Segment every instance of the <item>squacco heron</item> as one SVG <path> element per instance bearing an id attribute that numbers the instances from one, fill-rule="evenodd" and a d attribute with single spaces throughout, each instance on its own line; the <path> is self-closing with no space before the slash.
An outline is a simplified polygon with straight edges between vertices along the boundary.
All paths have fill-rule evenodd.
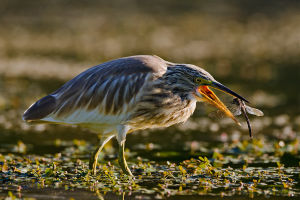
<path id="1" fill-rule="evenodd" d="M 95 175 L 96 171 L 98 156 L 105 144 L 115 136 L 119 145 L 119 164 L 125 174 L 133 176 L 126 162 L 124 154 L 124 150 L 126 138 L 126 134 L 132 132 L 143 129 L 161 127 L 168 127 L 175 124 L 184 122 L 191 116 L 195 109 L 197 101 L 204 102 L 211 104 L 219 109 L 236 122 L 238 122 L 233 115 L 228 109 L 209 88 L 210 87 L 223 91 L 246 102 L 249 102 L 239 95 L 215 80 L 208 72 L 201 68 L 190 64 L 179 64 L 166 61 L 157 56 L 145 55 L 139 55 L 137 56 L 125 57 L 103 63 L 88 69 L 66 83 L 60 88 L 54 92 L 42 98 L 28 108 L 23 115 L 23 119 L 28 122 L 48 122 L 62 124 L 68 124 L 82 126 L 100 134 L 101 138 L 100 143 L 90 158 L 90 168 Z"/>

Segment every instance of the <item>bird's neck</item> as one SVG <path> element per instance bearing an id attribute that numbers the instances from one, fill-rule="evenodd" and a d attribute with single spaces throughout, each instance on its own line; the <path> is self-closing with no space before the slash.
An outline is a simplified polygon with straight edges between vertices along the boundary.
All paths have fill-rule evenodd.
<path id="1" fill-rule="evenodd" d="M 194 89 L 194 85 L 179 72 L 171 70 L 168 70 L 164 76 L 163 75 L 162 80 L 164 83 L 165 87 L 167 87 L 169 91 L 170 91 L 175 95 L 176 95 L 180 96 L 182 100 L 190 100 L 191 93 L 192 93 Z"/>

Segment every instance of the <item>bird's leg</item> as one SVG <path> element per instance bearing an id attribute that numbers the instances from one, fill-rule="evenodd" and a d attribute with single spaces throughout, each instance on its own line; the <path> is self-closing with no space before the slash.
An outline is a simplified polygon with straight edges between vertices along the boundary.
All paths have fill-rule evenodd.
<path id="1" fill-rule="evenodd" d="M 92 174 L 95 175 L 96 175 L 96 169 L 98 161 L 99 154 L 102 150 L 104 146 L 113 136 L 107 136 L 109 137 L 105 137 L 101 138 L 100 143 L 92 154 L 89 161 L 89 169 L 92 170 Z"/>
<path id="2" fill-rule="evenodd" d="M 125 148 L 126 135 L 130 128 L 129 127 L 129 126 L 124 125 L 120 125 L 116 128 L 118 129 L 117 140 L 119 144 L 119 157 L 118 161 L 120 166 L 124 173 L 130 176 L 133 176 L 128 166 L 126 161 L 124 152 Z"/>
<path id="3" fill-rule="evenodd" d="M 125 146 L 125 140 L 124 140 L 120 143 L 119 148 L 119 159 L 118 161 L 120 166 L 124 173 L 130 176 L 133 176 L 128 166 L 126 161 L 124 152 Z"/>

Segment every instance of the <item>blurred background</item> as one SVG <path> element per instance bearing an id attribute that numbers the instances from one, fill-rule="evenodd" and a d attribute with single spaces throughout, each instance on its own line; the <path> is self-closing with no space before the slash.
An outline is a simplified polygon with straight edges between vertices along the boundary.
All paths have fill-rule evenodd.
<path id="1" fill-rule="evenodd" d="M 134 0 L 123 1 L 89 0 L 38 0 L 25 1 L 17 0 L 1 0 L 0 8 L 0 153 L 22 152 L 22 145 L 26 146 L 26 153 L 43 155 L 60 152 L 75 141 L 82 141 L 92 146 L 96 145 L 96 135 L 79 128 L 54 125 L 43 125 L 30 126 L 21 121 L 21 115 L 27 107 L 40 98 L 55 90 L 68 80 L 88 68 L 111 59 L 138 54 L 154 54 L 172 62 L 196 64 L 206 69 L 218 80 L 251 101 L 251 105 L 264 111 L 265 117 L 251 117 L 254 137 L 266 141 L 295 141 L 299 137 L 300 115 L 300 96 L 299 91 L 300 79 L 300 0 L 284 0 L 263 1 L 259 0 L 241 1 L 228 0 L 224 1 L 210 0 L 185 1 L 179 0 L 150 1 Z M 161 130 L 147 130 L 127 136 L 127 148 L 143 157 L 152 160 L 176 160 L 181 161 L 186 158 L 185 152 L 209 152 L 211 145 L 248 140 L 248 131 L 244 122 L 241 128 L 232 123 L 230 119 L 209 117 L 210 110 L 205 106 L 199 104 L 195 114 L 187 123 Z M 174 152 L 163 157 L 164 152 Z M 112 149 L 112 157 L 117 156 Z M 226 96 L 219 95 L 226 101 Z M 113 142 L 112 147 L 117 144 Z M 152 150 L 157 153 L 148 152 Z"/>
<path id="2" fill-rule="evenodd" d="M 97 144 L 97 135 L 79 127 L 40 124 L 32 126 L 24 123 L 21 118 L 23 113 L 33 102 L 55 90 L 79 73 L 93 66 L 112 59 L 138 54 L 155 54 L 166 60 L 179 63 L 191 63 L 202 67 L 212 74 L 218 81 L 250 100 L 251 106 L 259 108 L 265 113 L 264 117 L 251 116 L 254 139 L 250 141 L 245 120 L 241 117 L 242 127 L 238 127 L 229 119 L 214 115 L 215 111 L 209 107 L 199 103 L 193 116 L 186 123 L 163 129 L 146 130 L 128 135 L 126 145 L 129 164 L 134 168 L 134 173 L 139 173 L 140 165 L 155 166 L 151 168 L 155 175 L 164 174 L 156 171 L 163 169 L 175 170 L 174 174 L 178 173 L 172 163 L 182 164 L 184 160 L 206 156 L 212 164 L 220 170 L 233 170 L 232 175 L 239 174 L 230 186 L 233 190 L 228 190 L 227 182 L 222 181 L 210 186 L 215 189 L 204 190 L 204 194 L 227 195 L 241 194 L 236 181 L 242 184 L 250 184 L 243 170 L 251 168 L 247 175 L 262 171 L 268 175 L 261 179 L 261 190 L 256 190 L 262 194 L 299 195 L 300 103 L 300 1 L 296 0 L 239 0 L 193 0 L 153 0 L 149 1 L 137 0 L 29 0 L 0 0 L 0 194 L 0 198 L 9 195 L 8 191 L 20 192 L 21 189 L 36 198 L 45 193 L 40 190 L 44 183 L 40 176 L 35 182 L 31 175 L 42 169 L 43 177 L 51 176 L 55 182 L 46 182 L 47 188 L 61 188 L 61 194 L 68 195 L 67 188 L 85 188 L 85 190 L 72 190 L 72 195 L 82 199 L 87 198 L 85 191 L 91 190 L 89 185 L 83 182 L 74 185 L 71 178 L 58 181 L 56 176 L 49 175 L 49 169 L 55 169 L 55 165 L 68 171 L 70 177 L 77 177 L 79 173 L 70 166 L 78 166 L 82 163 L 87 166 L 89 155 Z M 135 194 L 154 194 L 161 189 L 163 195 L 193 194 L 195 184 L 180 189 L 178 179 L 174 178 L 170 188 L 162 189 L 157 177 L 149 178 L 146 172 L 142 175 L 148 182 L 139 183 L 141 190 Z M 112 140 L 103 151 L 107 154 L 101 154 L 102 168 L 117 166 L 117 142 Z M 227 95 L 217 93 L 223 101 L 229 103 L 230 99 Z M 59 190 L 46 190 L 51 197 Z M 190 176 L 190 180 L 198 181 L 199 176 Z M 100 189 L 106 192 L 117 185 Z M 280 178 L 283 172 L 289 180 Z M 201 195 L 203 183 L 198 183 Z M 249 196 L 254 195 L 250 187 Z M 274 189 L 273 183 L 278 186 L 278 190 Z M 96 198 L 93 193 L 89 193 L 90 197 Z M 276 175 L 278 166 L 280 176 Z M 151 160 L 151 164 L 142 164 Z M 115 172 L 118 177 L 118 167 Z"/>

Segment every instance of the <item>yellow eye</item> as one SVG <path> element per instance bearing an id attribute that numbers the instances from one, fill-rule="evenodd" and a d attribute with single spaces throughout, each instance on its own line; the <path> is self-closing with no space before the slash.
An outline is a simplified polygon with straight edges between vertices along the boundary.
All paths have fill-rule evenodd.
<path id="1" fill-rule="evenodd" d="M 201 83 L 202 81 L 202 79 L 198 77 L 196 78 L 195 79 L 196 84 L 197 83 Z"/>

